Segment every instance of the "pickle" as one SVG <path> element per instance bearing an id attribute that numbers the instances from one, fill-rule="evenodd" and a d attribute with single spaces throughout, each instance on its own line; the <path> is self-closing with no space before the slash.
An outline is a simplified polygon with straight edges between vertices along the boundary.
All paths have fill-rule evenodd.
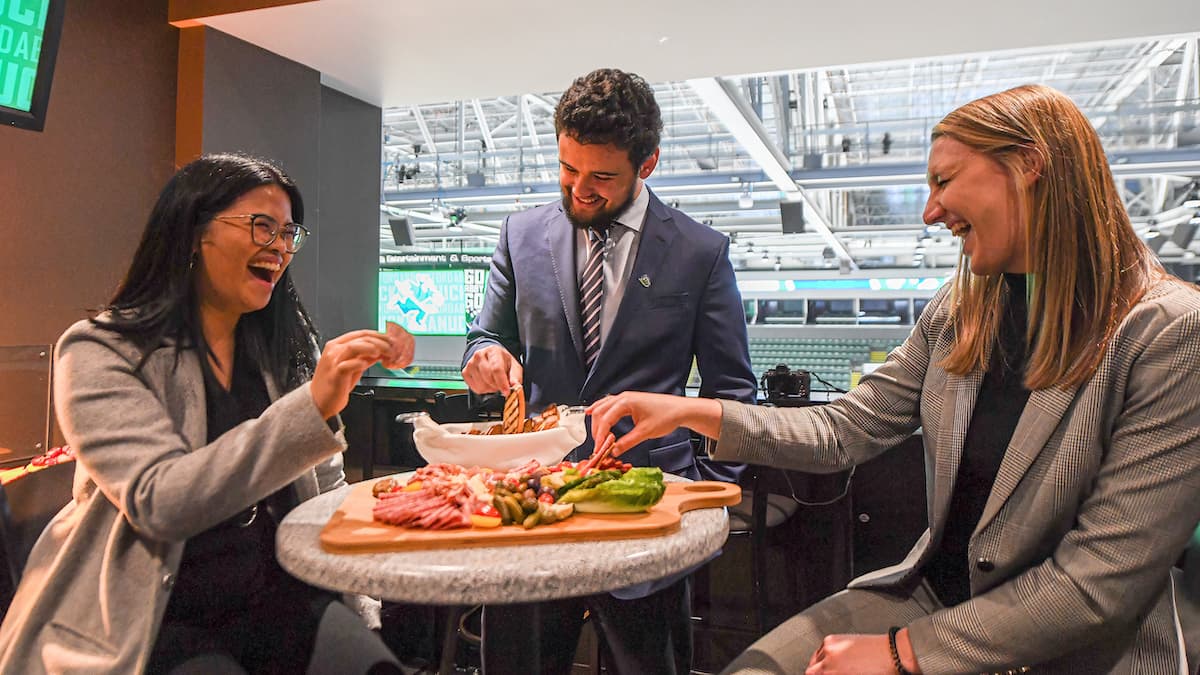
<path id="1" fill-rule="evenodd" d="M 511 495 L 507 495 L 503 499 L 514 523 L 520 523 L 524 517 L 524 513 L 520 503 L 516 497 Z"/>
<path id="2" fill-rule="evenodd" d="M 530 529 L 536 526 L 539 522 L 539 512 L 535 509 L 534 511 L 526 516 L 522 524 L 525 529 Z"/>
<path id="3" fill-rule="evenodd" d="M 520 503 L 523 512 L 527 514 L 537 511 L 537 506 L 539 502 L 535 499 L 531 498 L 524 498 Z"/>
<path id="4" fill-rule="evenodd" d="M 501 524 L 504 525 L 509 525 L 513 523 L 513 518 L 502 496 L 497 495 L 493 497 L 493 505 L 500 514 L 502 519 Z"/>

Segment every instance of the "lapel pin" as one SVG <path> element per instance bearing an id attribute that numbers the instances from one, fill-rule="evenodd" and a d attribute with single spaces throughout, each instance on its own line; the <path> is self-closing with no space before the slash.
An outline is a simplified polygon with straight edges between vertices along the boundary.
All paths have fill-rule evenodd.
<path id="1" fill-rule="evenodd" d="M 643 287 L 649 288 L 651 284 L 651 281 L 648 275 L 644 274 L 639 277 L 638 281 L 640 282 Z"/>

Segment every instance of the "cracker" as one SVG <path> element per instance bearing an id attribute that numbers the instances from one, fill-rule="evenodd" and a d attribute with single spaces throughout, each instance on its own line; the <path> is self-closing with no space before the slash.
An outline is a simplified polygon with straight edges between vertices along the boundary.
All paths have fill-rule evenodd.
<path id="1" fill-rule="evenodd" d="M 505 401 L 503 412 L 503 433 L 512 434 L 521 433 L 524 425 L 526 405 L 523 387 L 513 387 L 510 391 Z"/>

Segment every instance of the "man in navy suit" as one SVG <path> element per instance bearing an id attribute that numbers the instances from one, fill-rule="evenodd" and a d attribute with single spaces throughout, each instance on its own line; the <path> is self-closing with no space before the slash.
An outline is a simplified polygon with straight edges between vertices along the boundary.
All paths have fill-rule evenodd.
<path id="1" fill-rule="evenodd" d="M 530 409 L 539 410 L 550 404 L 586 405 L 607 395 L 629 390 L 683 394 L 694 359 L 701 377 L 700 396 L 753 401 L 756 387 L 749 359 L 743 307 L 728 254 L 728 238 L 662 203 L 643 183 L 657 165 L 662 121 L 652 90 L 642 78 L 613 69 L 600 69 L 576 80 L 562 96 L 555 111 L 562 200 L 508 217 L 493 256 L 485 303 L 469 332 L 463 370 L 464 381 L 477 393 L 508 392 L 510 388 L 525 386 Z M 490 675 L 519 672 L 568 673 L 586 607 L 607 644 L 607 665 L 619 673 L 688 673 L 691 661 L 690 602 L 686 576 L 641 589 L 549 602 L 486 607 L 484 613 L 483 666 Z M 623 454 L 622 460 L 693 478 L 736 479 L 739 467 L 699 460 L 685 429 L 644 443 Z M 598 352 L 588 367 L 580 288 L 593 238 L 605 241 Z M 568 456 L 576 461 L 592 454 L 591 438 Z"/>

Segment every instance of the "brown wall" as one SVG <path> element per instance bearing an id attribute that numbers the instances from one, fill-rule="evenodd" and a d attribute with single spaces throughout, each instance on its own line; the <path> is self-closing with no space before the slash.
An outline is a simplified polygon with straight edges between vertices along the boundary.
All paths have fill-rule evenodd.
<path id="1" fill-rule="evenodd" d="M 52 343 L 65 328 L 108 299 L 130 259 L 146 217 L 160 189 L 173 172 L 178 31 L 167 23 L 167 2 L 67 1 L 66 16 L 44 132 L 39 133 L 0 127 L 0 345 Z"/>

